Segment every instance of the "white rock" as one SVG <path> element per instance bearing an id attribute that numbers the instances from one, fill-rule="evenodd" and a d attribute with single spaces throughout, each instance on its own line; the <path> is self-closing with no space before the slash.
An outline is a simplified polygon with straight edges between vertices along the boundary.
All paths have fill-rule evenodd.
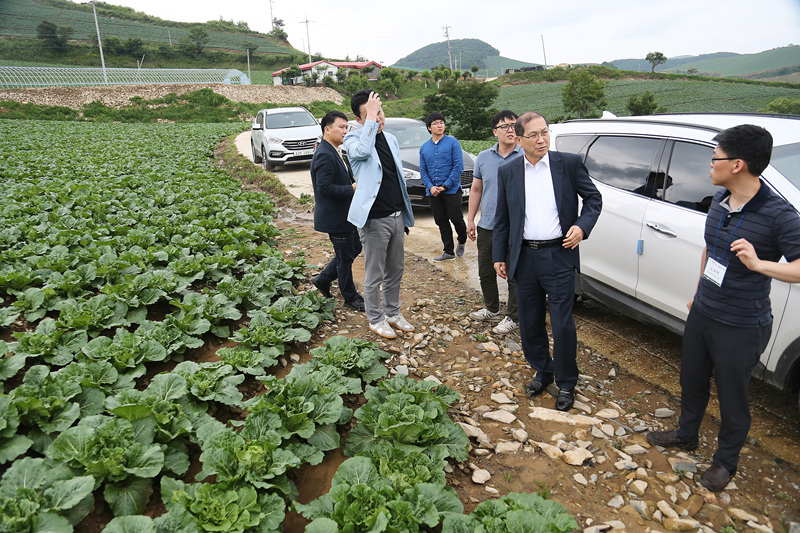
<path id="1" fill-rule="evenodd" d="M 559 459 L 563 456 L 563 452 L 557 447 L 543 442 L 536 442 L 535 444 L 540 447 L 545 454 L 552 459 Z"/>
<path id="2" fill-rule="evenodd" d="M 617 377 L 616 371 L 613 367 L 608 373 L 608 375 L 609 379 L 613 379 Z"/>
<path id="3" fill-rule="evenodd" d="M 480 350 L 488 352 L 493 353 L 499 352 L 500 350 L 499 346 L 493 342 L 486 342 L 478 345 L 477 348 Z"/>
<path id="4" fill-rule="evenodd" d="M 596 418 L 583 415 L 568 413 L 541 407 L 534 407 L 528 416 L 533 419 L 543 421 L 551 421 L 555 422 L 566 423 L 572 426 L 591 426 L 599 424 L 600 420 Z"/>
<path id="5" fill-rule="evenodd" d="M 759 531 L 763 533 L 773 533 L 773 529 L 767 526 L 759 524 L 756 522 L 752 521 L 748 521 L 747 526 L 752 528 L 757 531 Z"/>
<path id="6" fill-rule="evenodd" d="M 596 438 L 601 438 L 605 439 L 609 436 L 602 432 L 600 428 L 594 425 L 591 429 L 591 435 Z"/>
<path id="7" fill-rule="evenodd" d="M 681 457 L 669 457 L 668 460 L 673 469 L 673 472 L 696 473 L 697 471 L 697 465 L 695 461 L 690 459 L 686 459 Z"/>
<path id="8" fill-rule="evenodd" d="M 404 365 L 397 365 L 395 368 L 398 374 L 403 375 L 409 375 L 409 370 L 408 366 Z"/>
<path id="9" fill-rule="evenodd" d="M 632 461 L 622 459 L 614 464 L 615 468 L 619 470 L 635 470 L 639 468 L 638 464 Z"/>
<path id="10" fill-rule="evenodd" d="M 592 410 L 590 406 L 586 403 L 581 401 L 576 400 L 574 403 L 573 407 L 586 414 L 591 414 Z"/>
<path id="11" fill-rule="evenodd" d="M 635 480 L 629 485 L 629 490 L 638 496 L 643 497 L 648 487 L 648 483 L 644 481 L 640 480 Z"/>
<path id="12" fill-rule="evenodd" d="M 471 438 L 475 438 L 481 441 L 481 437 L 486 435 L 480 428 L 475 426 L 461 422 L 458 423 L 464 431 L 467 436 Z"/>
<path id="13" fill-rule="evenodd" d="M 639 455 L 644 454 L 648 452 L 648 450 L 642 446 L 638 444 L 634 444 L 625 447 L 624 450 L 626 454 L 633 455 Z"/>
<path id="14" fill-rule="evenodd" d="M 673 417 L 676 413 L 677 412 L 673 410 L 668 408 L 659 408 L 655 410 L 654 416 L 658 418 L 668 418 Z"/>
<path id="15" fill-rule="evenodd" d="M 495 449 L 495 453 L 500 454 L 513 454 L 519 452 L 522 446 L 520 442 L 513 441 L 515 442 L 501 442 L 496 445 Z"/>
<path id="16" fill-rule="evenodd" d="M 595 413 L 595 416 L 600 418 L 613 419 L 617 418 L 621 415 L 616 409 L 605 408 Z"/>
<path id="17" fill-rule="evenodd" d="M 429 375 L 422 380 L 425 381 L 430 381 L 434 382 L 438 384 L 442 384 L 442 382 L 436 377 L 432 375 Z"/>
<path id="18" fill-rule="evenodd" d="M 494 494 L 499 494 L 499 492 L 496 488 L 488 486 L 485 486 L 485 490 L 487 493 Z"/>
<path id="19" fill-rule="evenodd" d="M 523 443 L 527 441 L 528 439 L 528 434 L 525 430 L 517 428 L 511 431 L 511 434 L 516 441 Z"/>
<path id="20" fill-rule="evenodd" d="M 603 424 L 600 426 L 600 430 L 608 437 L 613 437 L 614 435 L 615 429 L 613 425 L 609 424 Z"/>
<path id="21" fill-rule="evenodd" d="M 620 426 L 616 429 L 615 434 L 615 436 L 624 436 L 628 433 L 627 432 L 624 427 Z"/>
<path id="22" fill-rule="evenodd" d="M 668 502 L 664 500 L 659 500 L 657 503 L 657 507 L 660 512 L 667 518 L 676 518 L 674 519 L 680 518 L 678 514 Z"/>
<path id="23" fill-rule="evenodd" d="M 732 507 L 727 510 L 730 515 L 734 517 L 734 518 L 743 522 L 751 521 L 755 522 L 759 522 L 759 518 L 739 508 Z"/>
<path id="24" fill-rule="evenodd" d="M 625 505 L 625 501 L 624 497 L 620 495 L 616 495 L 609 501 L 607 505 L 612 508 L 617 509 L 618 509 L 624 505 Z"/>
<path id="25" fill-rule="evenodd" d="M 472 481 L 477 484 L 484 484 L 491 479 L 491 474 L 486 470 L 482 469 L 478 469 L 473 472 Z"/>
<path id="26" fill-rule="evenodd" d="M 605 522 L 605 524 L 610 526 L 612 530 L 623 530 L 627 527 L 626 526 L 623 521 L 617 520 L 611 520 L 613 521 L 609 521 Z"/>
<path id="27" fill-rule="evenodd" d="M 498 410 L 496 411 L 491 411 L 484 414 L 483 417 L 487 419 L 496 421 L 507 424 L 513 423 L 517 418 L 514 414 L 504 410 Z"/>
<path id="28" fill-rule="evenodd" d="M 568 451 L 564 453 L 564 459 L 566 463 L 575 466 L 580 466 L 588 459 L 592 458 L 593 454 L 587 450 L 580 448 L 574 450 Z"/>
<path id="29" fill-rule="evenodd" d="M 578 473 L 578 474 L 573 475 L 573 479 L 578 483 L 585 486 L 588 486 L 588 482 L 583 474 Z"/>
<path id="30" fill-rule="evenodd" d="M 516 403 L 504 393 L 499 392 L 491 394 L 491 400 L 499 404 L 511 404 Z"/>

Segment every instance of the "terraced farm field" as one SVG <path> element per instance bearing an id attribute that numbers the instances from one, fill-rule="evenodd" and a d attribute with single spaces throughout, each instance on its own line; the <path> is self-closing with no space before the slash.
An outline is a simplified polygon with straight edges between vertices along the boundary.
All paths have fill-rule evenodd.
<path id="1" fill-rule="evenodd" d="M 607 110 L 619 115 L 629 114 L 625 106 L 631 95 L 640 95 L 646 91 L 653 93 L 658 103 L 672 113 L 693 112 L 758 112 L 763 110 L 769 102 L 777 98 L 800 98 L 800 89 L 751 84 L 684 80 L 677 81 L 663 80 L 622 80 L 609 82 L 606 88 Z M 499 109 L 508 108 L 518 113 L 530 110 L 535 110 L 550 118 L 566 114 L 562 105 L 561 89 L 567 82 L 524 85 L 514 85 L 503 87 L 494 105 Z"/>

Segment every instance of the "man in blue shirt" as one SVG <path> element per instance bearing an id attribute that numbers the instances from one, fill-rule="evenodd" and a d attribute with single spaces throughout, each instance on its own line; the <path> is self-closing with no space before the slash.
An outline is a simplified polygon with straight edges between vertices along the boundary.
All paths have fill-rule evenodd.
<path id="1" fill-rule="evenodd" d="M 470 313 L 470 318 L 476 321 L 499 322 L 492 330 L 497 334 L 506 334 L 518 328 L 516 296 L 513 279 L 507 279 L 508 289 L 508 303 L 505 317 L 501 317 L 497 275 L 494 269 L 492 257 L 492 245 L 494 222 L 497 200 L 497 175 L 499 166 L 507 161 L 519 156 L 523 150 L 516 143 L 515 123 L 518 117 L 512 110 L 502 110 L 495 114 L 491 121 L 492 131 L 499 142 L 491 148 L 480 152 L 475 162 L 474 175 L 470 193 L 467 221 L 468 237 L 475 242 L 477 237 L 478 271 L 485 308 Z M 475 218 L 480 207 L 481 215 L 476 228 Z"/>
<path id="2" fill-rule="evenodd" d="M 714 139 L 718 142 L 711 160 L 710 175 L 712 183 L 723 188 L 714 197 L 706 219 L 704 248 L 701 263 L 702 274 L 695 295 L 688 305 L 690 310 L 684 330 L 680 378 L 681 390 L 681 411 L 678 430 L 649 432 L 646 437 L 654 445 L 695 450 L 698 446 L 700 426 L 710 397 L 710 380 L 713 373 L 717 387 L 721 419 L 717 448 L 710 467 L 701 476 L 700 483 L 713 492 L 723 491 L 735 473 L 751 422 L 747 390 L 751 374 L 771 336 L 772 320 L 769 292 L 772 278 L 789 283 L 800 283 L 800 218 L 792 206 L 772 191 L 759 177 L 770 162 L 773 141 L 769 131 L 754 125 L 741 125 L 721 131 Z M 778 262 L 783 255 L 788 263 Z"/>
<path id="3" fill-rule="evenodd" d="M 461 144 L 453 137 L 445 134 L 445 119 L 443 113 L 433 112 L 426 117 L 426 125 L 431 134 L 432 138 L 420 147 L 420 174 L 426 188 L 435 222 L 439 228 L 444 252 L 433 261 L 450 260 L 463 255 L 467 237 L 466 226 L 461 209 L 462 200 L 461 177 L 464 168 Z M 458 248 L 454 245 L 451 221 L 456 230 L 458 241 Z"/>

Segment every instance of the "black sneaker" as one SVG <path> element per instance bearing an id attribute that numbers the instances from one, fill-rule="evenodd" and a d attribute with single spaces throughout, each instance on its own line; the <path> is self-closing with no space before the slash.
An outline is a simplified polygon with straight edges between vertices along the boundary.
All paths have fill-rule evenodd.
<path id="1" fill-rule="evenodd" d="M 310 279 L 311 282 L 324 297 L 328 298 L 332 298 L 330 290 L 330 286 L 331 286 L 330 282 L 324 282 L 318 278 L 320 276 L 315 276 Z"/>
<path id="2" fill-rule="evenodd" d="M 357 311 L 361 312 L 365 312 L 365 303 L 363 298 L 357 298 L 351 301 L 344 301 L 344 307 Z"/>

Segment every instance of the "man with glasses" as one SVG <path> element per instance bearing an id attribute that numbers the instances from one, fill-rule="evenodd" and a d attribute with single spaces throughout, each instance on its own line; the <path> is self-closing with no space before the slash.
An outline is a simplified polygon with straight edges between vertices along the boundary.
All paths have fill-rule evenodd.
<path id="1" fill-rule="evenodd" d="M 772 319 L 769 295 L 772 278 L 789 283 L 800 283 L 800 218 L 790 204 L 773 192 L 759 177 L 770 162 L 773 141 L 769 131 L 754 125 L 741 125 L 718 132 L 710 170 L 712 184 L 722 187 L 713 198 L 705 224 L 705 247 L 702 253 L 701 275 L 695 295 L 688 305 L 690 311 L 684 329 L 680 378 L 681 390 L 681 413 L 677 430 L 649 432 L 646 439 L 654 445 L 692 450 L 698 448 L 700 427 L 710 396 L 710 380 L 713 373 L 717 387 L 721 420 L 718 436 L 718 446 L 710 466 L 700 478 L 700 483 L 711 491 L 723 491 L 737 470 L 740 450 L 744 445 L 751 421 L 747 391 L 751 374 L 771 336 Z M 779 263 L 783 255 L 788 263 Z"/>
<path id="2" fill-rule="evenodd" d="M 575 272 L 579 267 L 578 245 L 594 227 L 602 207 L 602 196 L 592 182 L 580 156 L 573 154 L 549 151 L 550 142 L 549 125 L 543 115 L 527 111 L 515 123 L 516 140 L 524 154 L 500 166 L 498 170 L 498 193 L 492 251 L 495 271 L 503 278 L 513 279 L 518 301 L 522 345 L 526 359 L 537 372 L 533 381 L 527 386 L 526 393 L 531 398 L 541 394 L 554 379 L 559 389 L 555 406 L 557 410 L 568 411 L 574 405 L 574 389 L 578 380 L 576 327 L 572 313 L 574 297 Z M 551 359 L 545 316 L 548 305 L 554 343 Z M 582 209 L 578 209 L 578 197 L 583 201 Z"/>
<path id="3" fill-rule="evenodd" d="M 475 162 L 474 177 L 470 192 L 467 225 L 468 236 L 474 242 L 477 238 L 478 270 L 485 308 L 470 313 L 470 318 L 475 321 L 500 322 L 491 330 L 496 334 L 506 334 L 516 329 L 518 320 L 515 287 L 512 279 L 508 277 L 508 303 L 505 316 L 501 321 L 499 292 L 496 273 L 493 266 L 492 251 L 493 232 L 497 199 L 497 172 L 500 165 L 519 156 L 523 150 L 517 145 L 514 126 L 518 117 L 513 111 L 503 110 L 495 114 L 491 120 L 492 132 L 499 141 L 491 148 L 480 152 Z M 476 228 L 475 218 L 480 207 L 481 214 Z"/>
<path id="4" fill-rule="evenodd" d="M 464 168 L 461 144 L 453 137 L 445 134 L 445 116 L 439 112 L 432 112 L 426 118 L 425 123 L 431 134 L 431 139 L 422 145 L 419 150 L 421 179 L 425 185 L 434 219 L 439 229 L 443 245 L 443 253 L 434 259 L 434 261 L 452 260 L 463 255 L 467 236 L 466 226 L 461 208 L 462 200 L 461 177 Z M 455 228 L 459 244 L 455 247 L 451 222 Z"/>

